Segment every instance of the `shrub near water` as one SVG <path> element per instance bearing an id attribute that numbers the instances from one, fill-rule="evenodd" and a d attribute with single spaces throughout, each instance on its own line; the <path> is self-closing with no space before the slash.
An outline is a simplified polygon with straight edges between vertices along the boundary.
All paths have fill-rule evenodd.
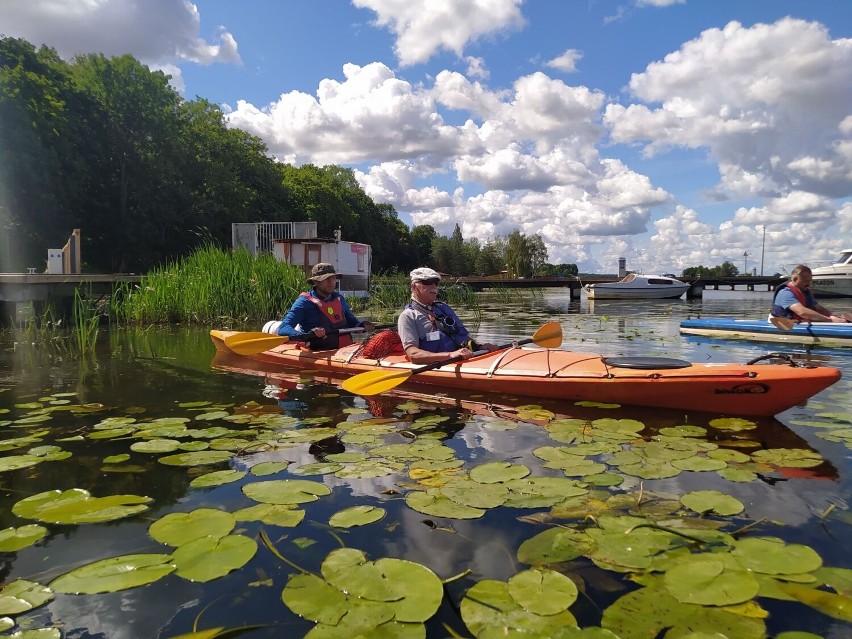
<path id="1" fill-rule="evenodd" d="M 118 290 L 113 300 L 113 313 L 120 321 L 150 323 L 182 322 L 228 324 L 263 321 L 282 316 L 300 292 L 307 288 L 306 277 L 302 269 L 277 261 L 270 255 L 253 256 L 246 250 L 227 251 L 208 245 L 179 261 L 154 270 L 143 277 L 139 285 Z"/>

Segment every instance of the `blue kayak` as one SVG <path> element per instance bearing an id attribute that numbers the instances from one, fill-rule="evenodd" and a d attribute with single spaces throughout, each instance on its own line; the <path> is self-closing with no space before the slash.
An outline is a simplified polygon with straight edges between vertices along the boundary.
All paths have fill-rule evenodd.
<path id="1" fill-rule="evenodd" d="M 796 324 L 788 329 L 777 327 L 765 319 L 748 320 L 728 318 L 700 318 L 683 320 L 680 324 L 680 333 L 687 335 L 695 335 L 727 339 L 737 339 L 792 344 L 816 345 L 829 347 L 852 347 L 852 323 L 806 323 Z"/>

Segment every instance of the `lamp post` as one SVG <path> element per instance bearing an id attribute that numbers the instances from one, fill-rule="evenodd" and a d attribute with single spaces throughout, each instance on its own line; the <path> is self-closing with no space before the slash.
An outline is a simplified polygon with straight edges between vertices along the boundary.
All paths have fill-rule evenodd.
<path id="1" fill-rule="evenodd" d="M 747 259 L 750 254 L 747 250 L 743 252 L 744 262 L 744 275 L 748 276 L 747 265 Z"/>
<path id="2" fill-rule="evenodd" d="M 763 225 L 763 232 L 762 245 L 761 256 L 760 271 L 760 275 L 763 276 L 764 274 L 764 257 L 765 251 L 766 229 L 766 225 Z"/>

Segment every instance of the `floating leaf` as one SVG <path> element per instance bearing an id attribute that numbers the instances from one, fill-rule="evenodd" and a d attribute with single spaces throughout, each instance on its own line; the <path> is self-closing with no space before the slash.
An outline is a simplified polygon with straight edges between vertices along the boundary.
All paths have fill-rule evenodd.
<path id="1" fill-rule="evenodd" d="M 755 537 L 739 540 L 733 550 L 732 553 L 743 567 L 756 572 L 773 575 L 780 575 L 804 573 L 815 570 L 822 565 L 822 558 L 810 547 L 798 544 L 786 544 L 783 540 L 772 537 Z"/>
<path id="2" fill-rule="evenodd" d="M 22 579 L 18 579 L 0 588 L 0 615 L 16 615 L 36 608 L 53 599 L 53 590 L 38 583 Z"/>
<path id="3" fill-rule="evenodd" d="M 157 541 L 176 547 L 181 546 L 197 538 L 207 536 L 218 538 L 228 535 L 235 528 L 235 518 L 233 514 L 221 510 L 208 508 L 200 508 L 188 513 L 169 513 L 151 524 L 148 530 L 150 536 Z"/>
<path id="4" fill-rule="evenodd" d="M 693 491 L 682 496 L 680 500 L 683 505 L 698 513 L 705 513 L 713 511 L 722 516 L 729 516 L 738 514 L 744 510 L 744 505 L 735 498 L 714 490 L 705 490 L 703 491 Z"/>
<path id="5" fill-rule="evenodd" d="M 665 573 L 664 580 L 665 586 L 669 593 L 682 603 L 690 603 L 704 605 L 726 606 L 748 601 L 757 595 L 759 588 L 757 581 L 751 573 L 745 570 L 728 570 L 722 562 L 715 559 L 710 555 L 697 555 L 680 560 Z"/>
<path id="6" fill-rule="evenodd" d="M 215 464 L 226 461 L 232 458 L 232 454 L 225 451 L 202 451 L 198 452 L 190 452 L 162 457 L 157 460 L 160 463 L 171 466 L 194 466 Z"/>
<path id="7" fill-rule="evenodd" d="M 176 567 L 171 561 L 171 555 L 159 554 L 135 554 L 115 557 L 94 562 L 73 570 L 59 577 L 50 584 L 51 589 L 56 592 L 68 594 L 93 594 L 117 591 L 152 583 L 174 571 Z"/>
<path id="8" fill-rule="evenodd" d="M 237 521 L 260 521 L 267 524 L 284 527 L 295 527 L 302 521 L 305 515 L 305 511 L 289 504 L 280 505 L 266 504 L 257 504 L 257 505 L 235 511 L 233 514 Z"/>
<path id="9" fill-rule="evenodd" d="M 329 495 L 332 491 L 322 483 L 305 480 L 286 480 L 274 480 L 251 483 L 242 487 L 242 492 L 252 500 L 263 503 L 278 504 L 295 504 L 315 501 L 321 496 Z"/>
<path id="10" fill-rule="evenodd" d="M 752 459 L 757 462 L 769 464 L 780 467 L 803 468 L 807 468 L 817 466 L 823 462 L 823 458 L 817 452 L 806 449 L 774 448 L 769 449 L 762 449 L 752 453 Z"/>
<path id="11" fill-rule="evenodd" d="M 544 531 L 525 541 L 521 544 L 517 552 L 518 560 L 522 563 L 534 566 L 546 565 L 568 561 L 587 554 L 596 546 L 594 540 L 584 533 L 570 528 L 556 527 Z"/>
<path id="12" fill-rule="evenodd" d="M 291 474 L 308 476 L 313 475 L 320 475 L 334 473 L 343 468 L 343 464 L 332 462 L 317 462 L 315 463 L 304 464 L 290 469 Z"/>
<path id="13" fill-rule="evenodd" d="M 437 492 L 431 490 L 426 492 L 414 491 L 407 494 L 405 498 L 406 504 L 412 509 L 425 514 L 433 516 L 457 519 L 475 519 L 483 516 L 486 510 L 463 505 L 452 500 Z"/>
<path id="14" fill-rule="evenodd" d="M 741 418 L 731 417 L 713 419 L 709 423 L 710 426 L 717 429 L 736 432 L 746 430 L 751 430 L 756 428 L 757 424 L 753 421 Z"/>
<path id="15" fill-rule="evenodd" d="M 514 479 L 519 479 L 525 477 L 530 474 L 530 469 L 523 465 L 500 461 L 488 463 L 475 467 L 470 472 L 470 478 L 474 481 L 485 484 L 501 482 L 505 482 Z"/>
<path id="16" fill-rule="evenodd" d="M 47 533 L 47 529 L 39 525 L 32 524 L 16 528 L 12 527 L 0 531 L 0 552 L 14 552 L 32 545 L 44 537 Z"/>
<path id="17" fill-rule="evenodd" d="M 195 478 L 190 483 L 190 487 L 194 488 L 218 486 L 237 481 L 246 476 L 246 471 L 231 470 L 216 471 L 210 472 Z"/>
<path id="18" fill-rule="evenodd" d="M 282 598 L 285 604 L 293 613 L 312 621 L 332 625 L 336 625 L 345 614 L 351 606 L 349 597 L 323 579 L 313 574 L 297 574 L 289 579 L 282 593 Z"/>
<path id="19" fill-rule="evenodd" d="M 486 484 L 462 478 L 451 478 L 447 483 L 440 487 L 441 494 L 459 504 L 476 508 L 488 509 L 502 505 L 507 499 L 509 492 L 505 485 L 500 483 Z"/>
<path id="20" fill-rule="evenodd" d="M 560 573 L 550 570 L 539 571 L 534 569 L 529 569 L 516 574 L 509 579 L 507 583 L 508 590 L 515 602 L 528 611 L 540 615 L 552 615 L 568 609 L 576 600 L 578 595 L 578 589 L 572 580 Z"/>
<path id="21" fill-rule="evenodd" d="M 279 473 L 288 468 L 289 462 L 285 461 L 269 461 L 258 463 L 251 467 L 250 471 L 253 476 L 265 476 Z"/>
<path id="22" fill-rule="evenodd" d="M 791 583 L 778 583 L 781 589 L 796 600 L 801 602 L 830 617 L 844 621 L 852 622 L 852 597 L 836 594 Z"/>
<path id="23" fill-rule="evenodd" d="M 384 509 L 373 506 L 365 505 L 361 505 L 344 509 L 332 515 L 329 520 L 329 524 L 336 527 L 347 528 L 366 525 L 378 521 L 384 517 L 386 513 Z"/>
<path id="24" fill-rule="evenodd" d="M 174 552 L 173 561 L 176 566 L 175 574 L 191 581 L 205 583 L 225 575 L 232 571 L 240 568 L 250 561 L 257 551 L 257 545 L 255 541 L 242 535 L 229 535 L 222 537 L 211 536 L 199 537 L 178 547 Z"/>
<path id="25" fill-rule="evenodd" d="M 70 489 L 65 491 L 53 490 L 34 495 L 18 502 L 12 507 L 12 512 L 20 517 L 61 524 L 79 524 L 111 521 L 134 515 L 147 509 L 151 498 L 137 495 L 114 495 L 106 497 L 92 497 L 89 492 L 82 489 Z"/>

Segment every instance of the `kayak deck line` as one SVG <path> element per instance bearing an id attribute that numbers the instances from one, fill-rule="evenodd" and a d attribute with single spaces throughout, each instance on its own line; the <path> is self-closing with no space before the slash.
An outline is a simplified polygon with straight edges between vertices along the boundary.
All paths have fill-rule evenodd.
<path id="1" fill-rule="evenodd" d="M 772 416 L 803 402 L 841 379 L 837 368 L 801 365 L 790 360 L 783 363 L 697 363 L 658 357 L 606 357 L 598 354 L 546 348 L 515 347 L 444 365 L 406 378 L 404 384 L 429 385 L 447 392 L 457 390 L 481 393 L 504 393 L 573 402 L 585 400 L 606 403 L 742 415 Z M 343 379 L 365 372 L 380 371 L 407 373 L 420 367 L 408 361 L 404 354 L 392 354 L 378 360 L 359 357 L 355 351 L 361 346 L 355 344 L 333 351 L 311 351 L 302 346 L 285 344 L 257 354 L 243 355 L 230 351 L 224 342 L 230 331 L 211 331 L 211 338 L 218 351 L 232 361 L 239 357 L 240 367 L 272 371 L 283 368 L 311 369 Z"/>

